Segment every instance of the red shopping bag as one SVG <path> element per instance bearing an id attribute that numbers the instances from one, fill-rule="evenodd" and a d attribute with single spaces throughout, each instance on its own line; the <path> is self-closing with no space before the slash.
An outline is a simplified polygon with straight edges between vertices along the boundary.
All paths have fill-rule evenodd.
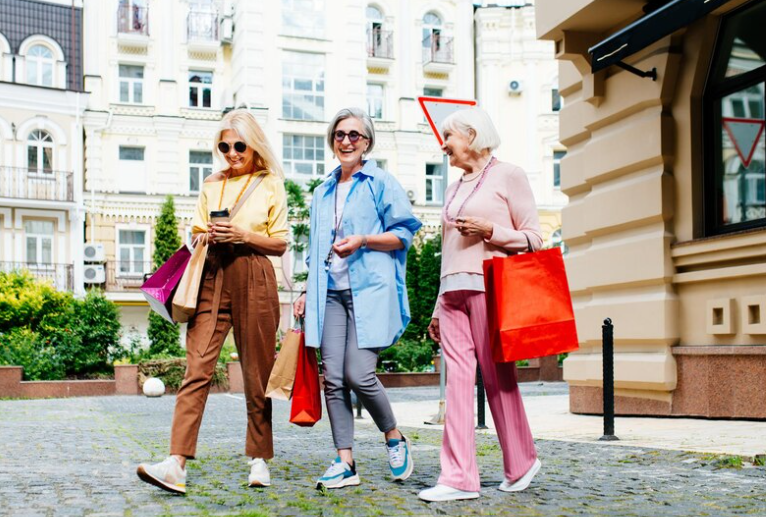
<path id="1" fill-rule="evenodd" d="M 172 314 L 172 301 L 175 293 L 192 255 L 187 246 L 185 245 L 178 250 L 155 272 L 141 285 L 141 291 L 152 309 L 171 323 L 175 323 Z"/>
<path id="2" fill-rule="evenodd" d="M 486 293 L 489 333 L 494 362 L 509 362 L 570 352 L 579 349 L 572 303 L 560 248 L 546 250 L 505 257 L 494 257 L 483 262 Z"/>
<path id="3" fill-rule="evenodd" d="M 319 377 L 316 350 L 310 347 L 306 347 L 304 335 L 301 331 L 296 373 L 293 386 L 290 422 L 300 426 L 311 427 L 321 419 L 322 411 L 320 392 Z"/>

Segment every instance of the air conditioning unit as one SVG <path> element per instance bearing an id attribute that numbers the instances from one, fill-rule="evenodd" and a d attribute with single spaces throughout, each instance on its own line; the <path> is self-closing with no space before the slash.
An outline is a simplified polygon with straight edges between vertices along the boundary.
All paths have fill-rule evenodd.
<path id="1" fill-rule="evenodd" d="M 84 282 L 87 284 L 101 284 L 105 282 L 106 278 L 105 269 L 102 264 L 87 264 L 84 268 Z"/>
<path id="2" fill-rule="evenodd" d="M 411 203 L 414 203 L 416 200 L 417 194 L 416 190 L 412 189 L 410 189 L 406 191 L 407 196 Z"/>
<path id="3" fill-rule="evenodd" d="M 103 244 L 99 243 L 85 243 L 84 248 L 84 262 L 94 263 L 105 262 L 105 253 Z"/>
<path id="4" fill-rule="evenodd" d="M 511 80 L 508 85 L 508 90 L 509 94 L 514 95 L 518 95 L 522 93 L 523 89 L 523 85 L 522 81 L 518 80 Z"/>
<path id="5" fill-rule="evenodd" d="M 220 18 L 220 26 L 219 31 L 221 42 L 225 44 L 231 44 L 233 41 L 233 34 L 234 28 L 232 15 L 225 15 Z"/>

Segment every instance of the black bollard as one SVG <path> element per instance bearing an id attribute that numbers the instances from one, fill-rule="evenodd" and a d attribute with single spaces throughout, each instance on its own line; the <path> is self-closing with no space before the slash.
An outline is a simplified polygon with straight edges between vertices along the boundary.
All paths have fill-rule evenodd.
<path id="1" fill-rule="evenodd" d="M 476 429 L 485 429 L 489 428 L 485 424 L 485 390 L 480 366 L 477 363 L 477 400 L 478 406 L 477 410 L 478 424 Z"/>
<path id="2" fill-rule="evenodd" d="M 619 440 L 614 434 L 614 362 L 613 327 L 611 319 L 607 318 L 602 326 L 602 338 L 603 350 L 602 354 L 603 374 L 603 397 L 604 435 L 598 440 L 605 441 L 614 441 Z"/>

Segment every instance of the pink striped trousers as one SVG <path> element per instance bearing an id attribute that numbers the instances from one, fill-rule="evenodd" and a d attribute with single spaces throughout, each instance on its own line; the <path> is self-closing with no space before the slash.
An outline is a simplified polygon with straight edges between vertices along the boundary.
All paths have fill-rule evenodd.
<path id="1" fill-rule="evenodd" d="M 535 461 L 537 454 L 517 383 L 515 363 L 494 363 L 491 354 L 487 321 L 485 294 L 479 291 L 462 290 L 443 293 L 440 298 L 439 318 L 442 350 L 447 363 L 446 420 L 440 457 L 441 471 L 438 483 L 466 491 L 480 491 L 480 480 L 476 456 L 474 421 L 474 391 L 477 356 L 480 365 L 490 407 L 503 455 L 504 474 L 506 479 L 515 481 L 526 473 Z"/>

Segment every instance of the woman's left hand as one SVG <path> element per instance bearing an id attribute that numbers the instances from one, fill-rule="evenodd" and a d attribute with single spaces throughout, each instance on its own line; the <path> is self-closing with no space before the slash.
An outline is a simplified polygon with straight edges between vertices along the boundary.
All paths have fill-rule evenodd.
<path id="1" fill-rule="evenodd" d="M 352 236 L 346 237 L 342 239 L 333 245 L 333 250 L 336 255 L 342 258 L 348 257 L 357 251 L 362 246 L 362 236 L 353 235 Z"/>
<path id="2" fill-rule="evenodd" d="M 485 239 L 491 238 L 493 234 L 493 224 L 489 221 L 480 217 L 466 216 L 457 217 L 455 224 L 458 231 L 464 236 L 479 236 Z"/>
<path id="3" fill-rule="evenodd" d="M 209 223 L 211 237 L 215 243 L 238 244 L 242 244 L 246 242 L 248 232 L 237 226 L 236 226 L 229 222 L 218 222 L 214 224 Z"/>

